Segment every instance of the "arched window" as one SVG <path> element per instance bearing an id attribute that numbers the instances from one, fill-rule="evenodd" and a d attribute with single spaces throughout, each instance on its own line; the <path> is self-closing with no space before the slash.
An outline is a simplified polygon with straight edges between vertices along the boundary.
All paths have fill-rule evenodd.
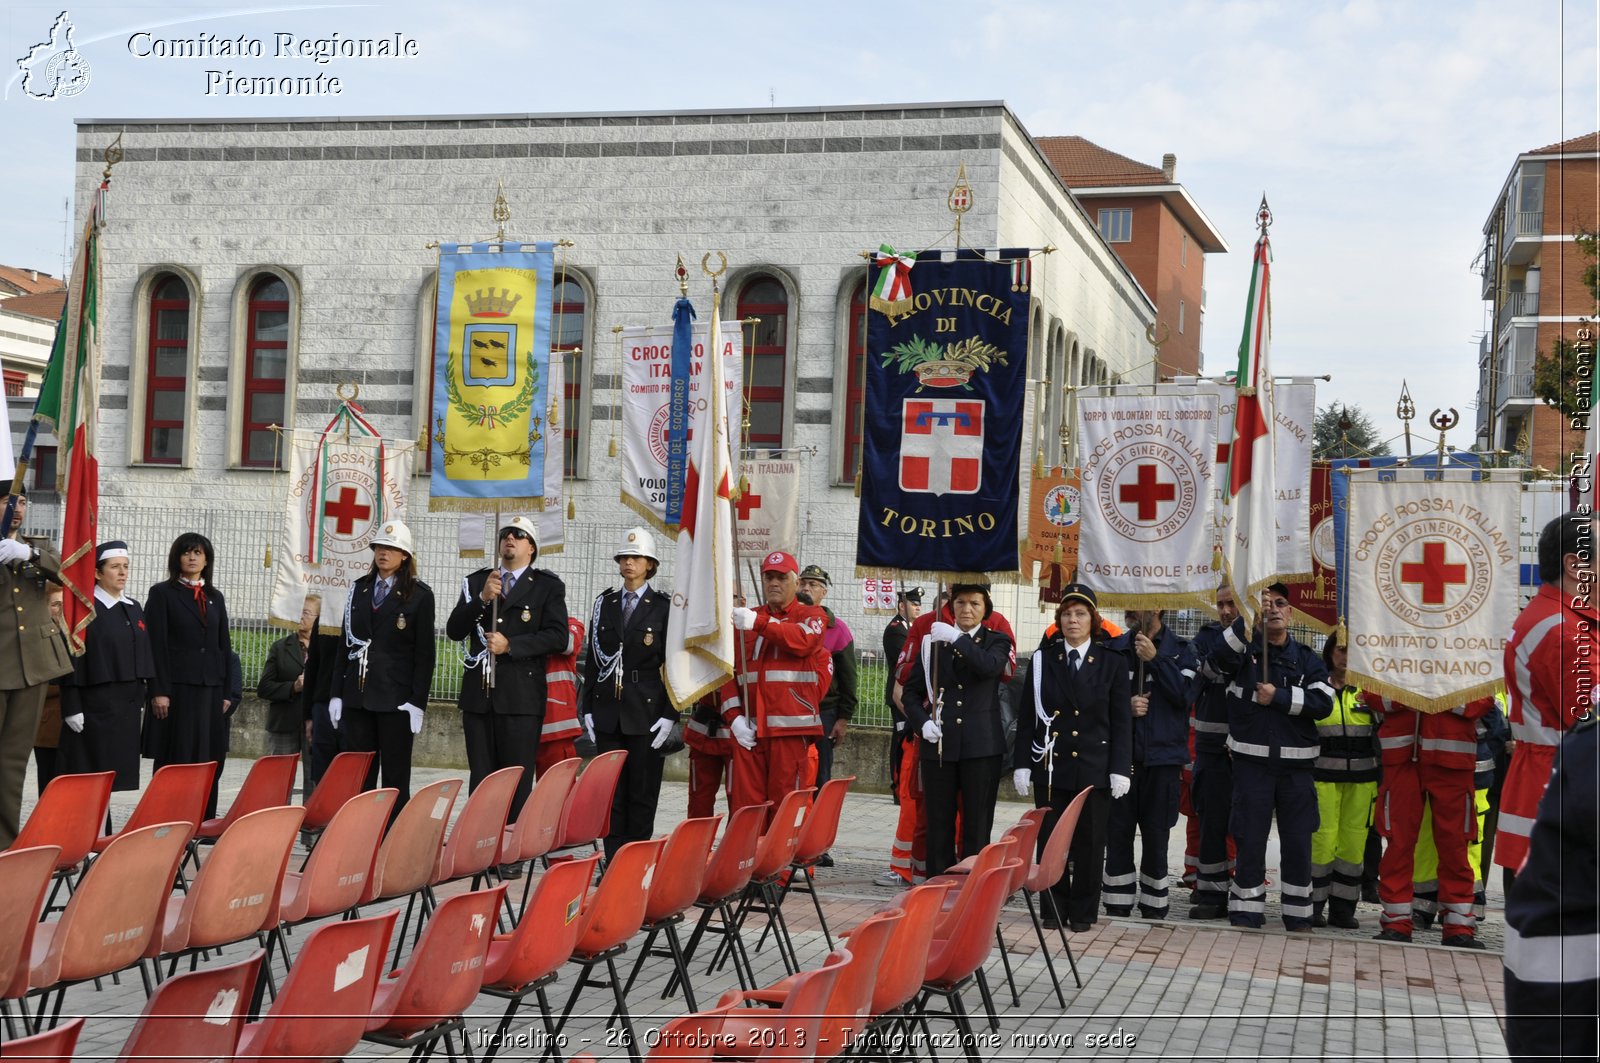
<path id="1" fill-rule="evenodd" d="M 146 350 L 145 399 L 142 461 L 151 464 L 181 464 L 183 460 L 187 412 L 186 388 L 190 372 L 190 330 L 191 300 L 188 285 L 175 273 L 163 273 L 154 278 L 149 286 L 148 329 Z"/>
<path id="2" fill-rule="evenodd" d="M 564 279 L 558 274 L 554 285 L 551 324 L 551 343 L 552 357 L 559 355 L 563 358 L 563 403 L 561 408 L 565 475 L 571 477 L 579 475 L 581 450 L 585 438 L 583 408 L 584 365 L 587 354 L 587 328 L 588 298 L 583 286 L 569 275 Z"/>
<path id="3" fill-rule="evenodd" d="M 246 318 L 241 457 L 241 464 L 247 467 L 274 467 L 278 454 L 276 434 L 270 426 L 283 426 L 285 417 L 285 390 L 289 361 L 290 293 L 285 281 L 272 274 L 263 274 L 253 279 L 249 291 Z"/>
<path id="4" fill-rule="evenodd" d="M 746 281 L 739 290 L 736 306 L 739 319 L 754 317 L 761 319 L 752 332 L 746 331 L 745 371 L 744 392 L 750 426 L 746 444 L 755 449 L 777 449 L 783 446 L 784 406 L 787 376 L 788 319 L 789 309 L 788 293 L 776 278 L 760 273 Z"/>
<path id="5" fill-rule="evenodd" d="M 841 455 L 842 462 L 836 477 L 837 482 L 846 483 L 853 481 L 859 469 L 864 435 L 864 391 L 866 364 L 867 303 L 865 285 L 856 285 L 847 307 L 846 338 L 846 414 Z"/>

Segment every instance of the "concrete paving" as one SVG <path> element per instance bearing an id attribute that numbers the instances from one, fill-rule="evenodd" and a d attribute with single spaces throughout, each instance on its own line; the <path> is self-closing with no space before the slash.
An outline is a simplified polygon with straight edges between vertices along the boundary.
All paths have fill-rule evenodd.
<path id="1" fill-rule="evenodd" d="M 1373 942 L 1377 920 L 1375 906 L 1361 905 L 1362 930 L 1290 935 L 1273 927 L 1255 931 L 1187 920 L 1187 891 L 1176 890 L 1171 920 L 1102 919 L 1091 931 L 1069 935 L 1084 986 L 1074 988 L 1056 935 L 1046 936 L 1064 980 L 1065 1010 L 1057 1002 L 1022 900 L 1010 901 L 1002 917 L 1021 1003 L 1014 1007 L 997 954 L 985 965 L 998 1007 L 998 1030 L 979 1025 L 980 1054 L 989 1061 L 1031 1057 L 1187 1060 L 1424 1059 L 1505 1060 L 1501 1019 L 1502 898 L 1493 889 L 1483 935 L 1492 951 L 1470 952 L 1439 947 L 1437 932 L 1419 932 L 1411 945 Z M 854 793 L 846 802 L 833 868 L 817 872 L 824 913 L 835 935 L 890 901 L 896 891 L 873 883 L 884 868 L 898 811 L 887 796 Z M 77 1059 L 115 1058 L 145 1000 L 138 976 L 131 972 L 98 992 L 89 984 L 68 990 L 65 1013 L 88 1016 Z M 578 1001 L 562 1053 L 627 1059 L 616 1032 L 605 1027 L 612 999 L 608 989 L 585 988 Z M 652 958 L 628 999 L 641 1040 L 682 1011 L 682 998 L 660 999 L 671 962 Z M 796 896 L 784 907 L 803 967 L 820 965 L 828 948 L 807 898 Z M 537 1010 L 520 1013 L 499 1059 L 537 1059 Z M 466 1018 L 477 1056 L 499 1020 L 502 1002 L 481 995 Z M 703 1008 L 736 983 L 731 969 L 705 975 L 703 949 L 693 983 Z M 683 785 L 668 782 L 663 789 L 657 824 L 664 830 L 683 816 L 687 795 Z M 962 1058 L 949 1020 L 933 1020 L 934 1051 L 941 1060 Z M 785 973 L 771 944 L 753 956 L 758 981 L 767 985 Z M 244 776 L 250 761 L 231 758 L 222 784 L 224 808 Z M 365 1044 L 349 1058 L 399 1058 L 403 1051 Z M 549 992 L 558 1009 L 571 989 L 573 974 L 565 972 Z M 1026 805 L 1002 802 L 996 825 L 1012 823 Z M 413 786 L 459 773 L 418 768 Z M 120 823 L 137 795 L 116 794 L 114 814 Z M 253 950 L 238 945 L 223 952 L 224 961 L 245 957 Z M 983 1007 L 976 993 L 968 993 L 967 1008 L 977 1016 Z M 1181 830 L 1174 833 L 1174 848 L 1181 863 Z M 1276 878 L 1275 854 L 1269 854 L 1269 878 Z"/>

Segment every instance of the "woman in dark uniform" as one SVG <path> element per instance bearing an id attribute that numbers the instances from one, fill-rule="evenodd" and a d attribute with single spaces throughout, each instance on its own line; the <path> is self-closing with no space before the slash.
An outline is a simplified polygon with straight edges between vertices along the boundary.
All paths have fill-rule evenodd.
<path id="1" fill-rule="evenodd" d="M 130 555 L 126 542 L 112 541 L 100 544 L 96 552 L 95 620 L 85 630 L 83 655 L 74 658 L 74 672 L 63 681 L 61 696 L 62 731 L 59 746 L 60 770 L 65 773 L 115 772 L 113 790 L 138 790 L 140 786 L 139 754 L 141 721 L 149 681 L 156 677 L 155 661 L 144 612 L 136 601 L 124 595 L 129 575 Z"/>
<path id="2" fill-rule="evenodd" d="M 1032 657 L 1029 711 L 1020 711 L 1013 758 L 1015 787 L 1024 796 L 1035 785 L 1035 806 L 1048 809 L 1039 838 L 1040 852 L 1064 809 L 1082 788 L 1092 787 L 1074 833 L 1070 851 L 1071 869 L 1052 890 L 1053 908 L 1043 914 L 1050 926 L 1064 919 L 1073 931 L 1087 930 L 1095 923 L 1100 903 L 1109 801 L 1125 796 L 1130 786 L 1132 725 L 1129 659 L 1109 648 L 1092 589 L 1079 583 L 1066 586 L 1055 618 L 1062 637 L 1045 643 Z"/>
<path id="3" fill-rule="evenodd" d="M 408 800 L 413 736 L 421 730 L 436 658 L 435 605 L 432 589 L 417 578 L 412 535 L 404 522 L 388 521 L 372 541 L 373 563 L 370 571 L 352 584 L 346 603 L 344 623 L 345 650 L 337 656 L 328 711 L 331 722 L 341 730 L 343 750 L 378 752 L 365 782 L 368 789 L 375 788 L 381 766 L 382 785 L 400 791 L 390 822 Z"/>
<path id="4" fill-rule="evenodd" d="M 169 764 L 216 762 L 216 747 L 226 748 L 224 702 L 232 646 L 224 597 L 213 585 L 214 548 L 208 538 L 195 531 L 180 534 L 168 552 L 168 579 L 150 588 L 144 614 L 156 670 L 149 687 L 150 709 L 143 736 L 144 752 L 158 769 Z M 207 815 L 215 816 L 217 782 L 214 778 Z"/>
<path id="5" fill-rule="evenodd" d="M 940 874 L 956 862 L 956 812 L 960 809 L 962 855 L 975 855 L 991 838 L 999 781 L 1004 768 L 1005 739 L 999 691 L 1015 669 L 1014 643 L 1006 634 L 983 623 L 994 613 L 988 584 L 955 584 L 951 589 L 952 624 L 936 621 L 921 642 L 919 660 L 904 688 L 902 700 L 908 726 L 920 739 L 918 759 L 926 805 L 928 874 Z"/>

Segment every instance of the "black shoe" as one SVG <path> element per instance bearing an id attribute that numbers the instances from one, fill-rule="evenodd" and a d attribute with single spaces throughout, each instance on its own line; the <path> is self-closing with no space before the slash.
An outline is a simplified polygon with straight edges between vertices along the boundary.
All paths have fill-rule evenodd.
<path id="1" fill-rule="evenodd" d="M 499 877 L 504 880 L 510 880 L 523 878 L 524 872 L 524 866 L 519 862 L 510 864 L 503 864 L 499 866 L 498 871 Z"/>
<path id="2" fill-rule="evenodd" d="M 1092 929 L 1095 924 L 1091 922 L 1072 921 L 1069 925 L 1070 930 L 1075 933 L 1080 932 L 1086 932 Z"/>
<path id="3" fill-rule="evenodd" d="M 1166 920 L 1168 913 L 1166 909 L 1148 909 L 1140 907 L 1139 914 L 1141 919 L 1156 921 L 1162 921 Z"/>
<path id="4" fill-rule="evenodd" d="M 1313 929 L 1312 924 L 1299 924 L 1292 926 L 1286 926 L 1285 931 L 1289 933 L 1311 933 Z"/>
<path id="5" fill-rule="evenodd" d="M 1374 937 L 1374 940 L 1389 942 L 1405 943 L 1409 943 L 1413 940 L 1410 934 L 1388 929 L 1384 929 Z"/>
<path id="6" fill-rule="evenodd" d="M 1108 917 L 1117 918 L 1131 918 L 1132 910 L 1131 906 L 1126 907 L 1120 906 L 1114 906 L 1106 905 L 1105 910 Z"/>
<path id="7" fill-rule="evenodd" d="M 1376 884 L 1367 884 L 1362 886 L 1361 891 L 1361 901 L 1372 904 L 1376 904 L 1381 903 L 1380 896 Z"/>
<path id="8" fill-rule="evenodd" d="M 815 860 L 815 867 L 826 868 L 831 868 L 835 867 L 835 863 L 830 853 L 825 852 Z"/>
<path id="9" fill-rule="evenodd" d="M 1337 912 L 1329 916 L 1327 920 L 1327 925 L 1342 929 L 1359 929 L 1361 925 L 1360 921 L 1352 914 Z"/>
<path id="10" fill-rule="evenodd" d="M 1445 936 L 1442 941 L 1442 946 L 1474 950 L 1484 950 L 1486 946 L 1471 934 Z"/>
<path id="11" fill-rule="evenodd" d="M 1436 918 L 1431 914 L 1424 913 L 1413 911 L 1412 916 L 1413 925 L 1415 930 L 1427 930 L 1431 929 Z"/>
<path id="12" fill-rule="evenodd" d="M 1045 913 L 1040 915 L 1040 923 L 1043 928 L 1047 930 L 1056 930 L 1060 929 L 1062 925 L 1053 914 Z"/>
<path id="13" fill-rule="evenodd" d="M 1198 904 L 1191 908 L 1187 917 L 1192 920 L 1218 920 L 1227 918 L 1228 912 L 1225 906 L 1218 905 Z"/>
<path id="14" fill-rule="evenodd" d="M 1318 928 L 1329 926 L 1329 919 L 1322 911 L 1318 911 L 1313 914 L 1311 926 Z"/>

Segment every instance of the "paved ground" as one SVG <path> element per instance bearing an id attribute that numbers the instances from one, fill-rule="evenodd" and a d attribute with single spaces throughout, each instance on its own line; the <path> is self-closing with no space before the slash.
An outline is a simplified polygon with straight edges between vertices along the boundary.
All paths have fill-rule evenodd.
<path id="1" fill-rule="evenodd" d="M 1066 1009 L 1058 1006 L 1025 909 L 1014 901 L 1002 916 L 1022 1003 L 1013 1007 L 997 955 L 987 965 L 999 1007 L 999 1031 L 981 1030 L 985 1059 L 1101 1057 L 1163 1060 L 1504 1059 L 1500 954 L 1439 948 L 1437 931 L 1418 933 L 1416 945 L 1381 944 L 1371 940 L 1377 924 L 1374 906 L 1362 905 L 1362 931 L 1317 930 L 1313 935 L 1288 935 L 1279 930 L 1248 931 L 1186 920 L 1187 897 L 1179 890 L 1171 922 L 1103 918 L 1091 932 L 1069 935 L 1085 986 L 1077 990 L 1065 975 Z M 848 927 L 887 902 L 895 891 L 872 884 L 885 865 L 897 810 L 885 795 L 852 795 L 847 803 L 833 869 L 818 872 L 825 913 L 833 930 Z M 66 1012 L 90 1016 L 77 1058 L 115 1057 L 145 999 L 137 976 L 124 975 L 120 986 L 76 986 L 67 995 Z M 605 1027 L 611 994 L 591 987 L 581 995 L 565 1052 L 627 1059 Z M 629 1000 L 641 1038 L 681 1011 L 681 997 L 661 1001 L 668 961 L 651 960 Z M 797 895 L 786 907 L 802 965 L 820 964 L 828 949 L 806 898 Z M 480 1044 L 500 1018 L 500 1002 L 481 996 L 469 1016 L 468 1027 Z M 686 805 L 685 787 L 668 783 L 663 791 L 658 825 L 674 823 Z M 695 987 L 703 1006 L 735 983 L 730 970 L 707 976 L 697 972 Z M 1493 890 L 1484 938 L 1497 950 L 1502 934 L 1502 898 Z M 784 972 L 770 945 L 754 958 L 759 981 L 776 981 Z M 948 1021 L 933 1024 L 938 1058 L 960 1059 Z M 250 763 L 230 759 L 224 781 L 224 806 Z M 355 1058 L 398 1058 L 400 1052 L 365 1044 Z M 1002 804 L 996 823 L 1010 824 L 1026 806 Z M 558 1007 L 573 983 L 566 973 L 551 990 Z M 114 814 L 121 821 L 135 795 L 117 795 Z M 500 1059 L 535 1058 L 537 1053 L 508 1046 Z M 414 786 L 453 773 L 419 769 Z M 536 1017 L 512 1028 L 526 1039 L 537 1025 Z M 1064 970 L 1058 938 L 1050 937 L 1058 964 Z M 250 950 L 228 949 L 227 958 L 242 958 Z M 1269 877 L 1275 877 L 1275 854 L 1269 854 Z"/>

